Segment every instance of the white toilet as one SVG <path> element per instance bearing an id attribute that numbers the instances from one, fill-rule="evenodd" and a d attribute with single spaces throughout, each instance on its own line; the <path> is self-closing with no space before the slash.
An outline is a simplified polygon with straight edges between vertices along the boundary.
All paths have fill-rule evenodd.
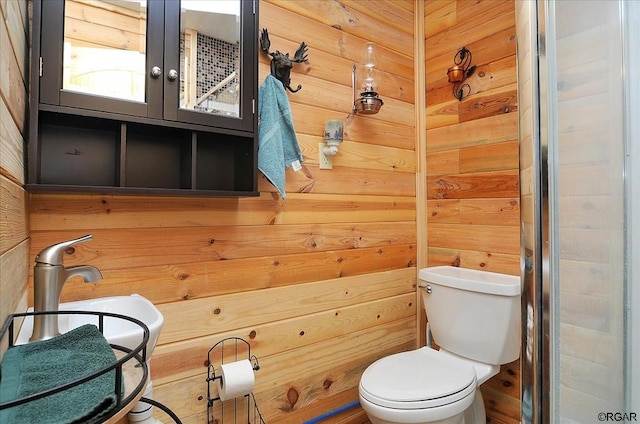
<path id="1" fill-rule="evenodd" d="M 479 386 L 500 371 L 500 365 L 514 361 L 519 357 L 521 341 L 520 336 L 520 277 L 448 266 L 422 268 L 419 273 L 419 284 L 434 341 L 441 350 L 425 347 L 412 351 L 395 354 L 380 359 L 369 366 L 362 375 L 359 387 L 360 403 L 372 424 L 421 424 L 425 423 L 446 424 L 486 424 L 485 410 Z"/>

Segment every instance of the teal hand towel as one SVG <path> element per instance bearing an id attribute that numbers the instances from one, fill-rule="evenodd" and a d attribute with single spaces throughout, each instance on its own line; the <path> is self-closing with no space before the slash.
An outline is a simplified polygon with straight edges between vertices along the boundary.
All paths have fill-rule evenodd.
<path id="1" fill-rule="evenodd" d="M 114 364 L 117 360 L 114 352 L 96 326 L 87 324 L 54 338 L 13 347 L 7 350 L 2 360 L 0 379 L 0 402 L 5 402 L 34 394 L 89 375 L 94 372 Z M 115 370 L 73 388 L 24 404 L 0 411 L 0 424 L 36 424 L 94 423 L 116 406 L 117 399 L 115 392 Z"/>
<path id="2" fill-rule="evenodd" d="M 269 74 L 259 89 L 259 98 L 258 111 L 259 115 L 258 138 L 259 143 L 258 156 L 258 168 L 263 174 L 278 191 L 284 200 L 286 199 L 285 186 L 285 172 L 287 167 L 291 167 L 296 162 L 300 163 L 304 160 L 301 153 L 294 128 L 288 97 L 281 82 Z"/>

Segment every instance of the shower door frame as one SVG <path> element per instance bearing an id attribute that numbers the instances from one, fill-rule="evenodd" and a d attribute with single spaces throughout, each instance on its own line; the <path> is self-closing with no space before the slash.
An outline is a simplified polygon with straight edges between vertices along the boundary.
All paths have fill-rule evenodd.
<path id="1" fill-rule="evenodd" d="M 629 219 L 627 230 L 628 236 L 626 246 L 629 258 L 627 279 L 632 283 L 627 286 L 628 305 L 634 305 L 636 309 L 628 308 L 627 315 L 628 334 L 629 338 L 626 359 L 629 370 L 629 381 L 625 391 L 627 395 L 626 404 L 633 410 L 640 413 L 640 349 L 640 260 L 631 258 L 638 258 L 640 254 L 640 120 L 627 119 L 625 131 L 627 141 L 625 171 L 627 179 L 626 195 L 627 199 L 627 211 Z M 638 79 L 640 75 L 640 23 L 640 2 L 628 2 L 623 9 L 623 35 L 625 63 L 625 84 L 627 88 L 625 99 L 625 107 L 628 117 L 640 116 L 640 83 Z"/>
<path id="2" fill-rule="evenodd" d="M 554 423 L 559 406 L 554 404 L 558 397 L 552 395 L 554 377 L 559 371 L 559 355 L 554 346 L 553 314 L 560 313 L 553 308 L 559 292 L 550 282 L 559 278 L 559 256 L 552 239 L 558 211 L 554 204 L 554 185 L 557 169 L 557 150 L 551 135 L 558 133 L 555 118 L 556 92 L 545 88 L 556 86 L 555 61 L 548 59 L 555 57 L 554 8 L 549 6 L 551 0 L 525 0 L 516 2 L 518 46 L 518 98 L 520 121 L 521 248 L 522 302 L 521 409 L 521 423 Z M 630 117 L 640 116 L 640 60 L 636 52 L 640 51 L 640 3 L 618 1 L 622 32 L 621 37 L 625 87 L 623 131 L 624 137 L 625 250 L 625 343 L 623 355 L 625 365 L 624 390 L 626 411 L 602 411 L 607 412 L 640 412 L 640 345 L 640 260 L 634 260 L 640 250 L 640 123 Z"/>
<path id="3" fill-rule="evenodd" d="M 542 111 L 547 110 L 546 91 L 540 88 L 546 86 L 546 52 L 542 41 L 546 36 L 545 8 L 543 2 L 531 1 L 516 2 L 516 15 L 527 23 L 518 27 L 518 94 L 519 114 L 521 213 L 521 257 L 522 297 L 521 400 L 521 422 L 526 424 L 549 423 L 550 419 L 550 346 L 549 302 L 542 301 L 549 298 L 549 215 L 549 194 L 547 165 L 548 159 L 547 121 Z M 525 94 L 521 89 L 521 84 L 530 84 L 529 92 Z M 523 28 L 528 28 L 528 32 L 519 32 Z M 529 145 L 522 142 L 528 139 Z"/>

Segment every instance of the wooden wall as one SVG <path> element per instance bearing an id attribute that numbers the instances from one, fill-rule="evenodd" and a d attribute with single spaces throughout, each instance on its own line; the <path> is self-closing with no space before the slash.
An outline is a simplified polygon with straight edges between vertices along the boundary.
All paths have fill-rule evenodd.
<path id="1" fill-rule="evenodd" d="M 519 275 L 519 251 L 518 122 L 516 75 L 515 4 L 510 0 L 492 1 L 438 0 L 425 2 L 427 169 L 427 223 L 428 265 L 451 264 L 471 268 Z M 495 423 L 518 423 L 520 417 L 519 362 L 502 366 L 501 373 L 482 386 L 489 421 Z M 473 64 L 478 67 L 468 81 L 472 95 L 460 102 L 453 97 L 451 84 L 447 80 L 446 70 L 453 65 L 454 54 L 464 45 L 472 52 Z"/>
<path id="2" fill-rule="evenodd" d="M 28 100 L 27 94 L 28 56 L 28 22 L 27 1 L 0 0 L 0 43 L 2 51 L 0 55 L 0 246 L 0 322 L 4 323 L 8 314 L 26 309 L 26 299 L 29 240 L 27 195 L 21 186 L 24 182 L 23 149 L 26 132 L 25 113 Z"/>
<path id="3" fill-rule="evenodd" d="M 326 3 L 310 0 L 261 0 L 259 26 L 269 28 L 273 48 L 293 53 L 302 40 L 309 45 L 309 63 L 295 65 L 291 84 L 303 84 L 303 91 L 289 96 L 307 172 L 287 171 L 287 201 L 280 200 L 266 180 L 260 182 L 261 197 L 236 199 L 37 194 L 31 196 L 29 216 L 32 241 L 30 252 L 13 261 L 19 274 L 30 268 L 29 259 L 46 245 L 92 232 L 94 241 L 78 246 L 65 258 L 68 265 L 85 263 L 99 266 L 106 278 L 93 286 L 70 280 L 63 292 L 63 301 L 137 292 L 157 303 L 167 319 L 152 361 L 156 398 L 174 410 L 185 423 L 204 423 L 206 406 L 206 351 L 221 338 L 238 335 L 249 340 L 263 368 L 257 373 L 256 398 L 267 422 L 299 422 L 357 399 L 357 384 L 361 371 L 376 358 L 416 346 L 416 265 L 425 259 L 417 256 L 416 229 L 428 224 L 428 265 L 450 263 L 514 274 L 519 274 L 517 124 L 514 5 L 511 1 L 474 2 L 449 0 L 425 1 L 427 189 L 416 193 L 416 172 L 420 176 L 415 116 L 417 100 L 414 79 L 414 0 L 344 0 Z M 379 115 L 356 118 L 345 130 L 345 140 L 331 170 L 319 170 L 317 155 L 325 120 L 344 118 L 351 108 L 350 63 L 360 59 L 366 39 L 376 43 L 382 76 L 380 89 L 386 103 Z M 17 192 L 13 216 L 24 217 L 21 163 L 6 160 L 5 148 L 22 149 L 22 108 L 13 111 L 8 131 L 5 109 L 15 110 L 14 91 L 2 86 L 2 196 L 7 196 L 7 184 Z M 502 373 L 482 387 L 491 422 L 519 422 L 519 374 L 517 363 L 503 367 Z M 469 81 L 474 94 L 462 103 L 452 98 L 445 74 L 457 49 L 467 45 L 479 69 Z M 6 255 L 28 244 L 27 224 L 5 226 L 4 197 L 2 203 L 2 303 L 8 288 L 17 300 L 25 293 L 22 282 L 9 286 L 4 273 Z M 367 422 L 359 407 L 342 415 L 342 423 Z M 0 0 L 4 16 L 19 3 Z M 428 219 L 417 223 L 417 212 L 426 203 Z M 260 79 L 268 72 L 268 60 L 260 58 Z M 5 238 L 9 227 L 21 235 Z M 3 47 L 2 65 L 10 60 Z M 2 26 L 3 46 L 7 30 Z M 7 32 L 15 34 L 13 23 Z"/>
<path id="4" fill-rule="evenodd" d="M 152 362 L 155 398 L 175 411 L 184 423 L 205 423 L 207 385 L 205 360 L 210 347 L 228 335 L 247 338 L 262 367 L 256 374 L 255 396 L 267 423 L 297 423 L 356 400 L 359 375 L 375 358 L 416 347 L 416 145 L 414 74 L 414 0 L 395 0 L 320 2 L 313 0 L 262 0 L 260 4 L 260 28 L 268 28 L 273 49 L 293 53 L 302 40 L 309 44 L 308 63 L 296 65 L 292 73 L 292 85 L 302 84 L 302 91 L 288 95 L 307 172 L 287 171 L 287 201 L 282 201 L 267 180 L 261 180 L 259 198 L 175 198 L 70 194 L 32 194 L 31 199 L 31 258 L 47 245 L 91 232 L 94 241 L 76 246 L 65 259 L 67 265 L 88 263 L 100 268 L 106 278 L 93 285 L 70 280 L 61 294 L 64 301 L 139 292 L 159 306 L 166 319 Z M 326 119 L 344 119 L 352 108 L 351 63 L 360 60 L 367 40 L 377 43 L 384 107 L 377 116 L 358 116 L 345 129 L 345 140 L 333 162 L 333 170 L 318 170 L 318 149 Z M 343 424 L 367 422 L 360 407 L 341 414 Z M 260 82 L 270 69 L 266 57 L 260 56 Z"/>

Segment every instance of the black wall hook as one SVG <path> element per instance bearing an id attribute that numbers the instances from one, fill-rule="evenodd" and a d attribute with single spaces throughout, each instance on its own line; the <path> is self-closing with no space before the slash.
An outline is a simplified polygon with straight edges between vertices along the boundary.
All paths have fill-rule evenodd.
<path id="1" fill-rule="evenodd" d="M 305 42 L 302 42 L 296 51 L 293 58 L 289 58 L 289 53 L 284 54 L 277 50 L 274 52 L 270 52 L 270 42 L 268 32 L 266 28 L 263 28 L 260 37 L 260 49 L 265 53 L 272 57 L 270 71 L 271 75 L 273 76 L 281 82 L 285 88 L 294 93 L 300 90 L 303 87 L 299 84 L 296 89 L 292 89 L 290 85 L 291 84 L 290 73 L 294 63 L 299 63 L 307 61 L 307 50 L 308 48 Z"/>

